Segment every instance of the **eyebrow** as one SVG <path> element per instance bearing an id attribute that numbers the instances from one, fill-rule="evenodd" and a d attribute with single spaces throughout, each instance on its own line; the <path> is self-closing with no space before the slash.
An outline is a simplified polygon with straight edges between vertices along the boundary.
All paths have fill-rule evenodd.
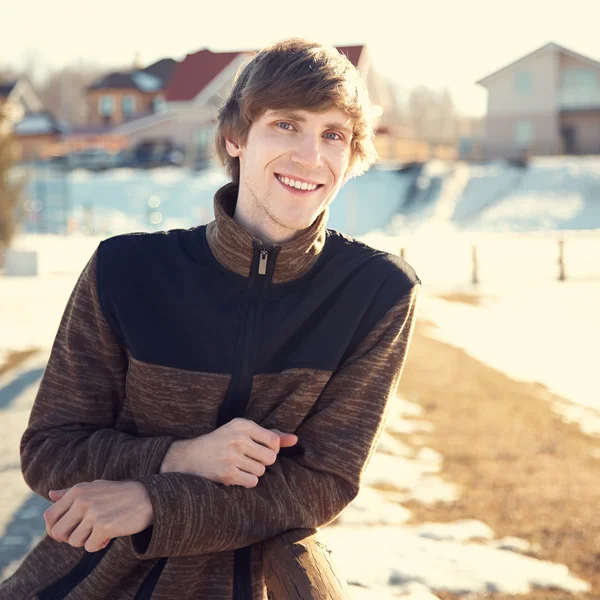
<path id="1" fill-rule="evenodd" d="M 278 116 L 287 117 L 293 120 L 304 123 L 306 122 L 306 118 L 300 114 L 296 112 L 284 110 L 271 110 L 271 116 Z M 337 122 L 331 122 L 324 125 L 326 129 L 337 129 L 342 131 L 346 133 L 348 137 L 352 137 L 352 131 L 347 127 L 341 123 Z"/>

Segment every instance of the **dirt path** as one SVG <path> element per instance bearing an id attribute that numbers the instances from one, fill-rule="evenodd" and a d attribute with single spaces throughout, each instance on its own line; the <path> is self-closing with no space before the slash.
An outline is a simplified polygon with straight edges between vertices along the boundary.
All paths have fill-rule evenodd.
<path id="1" fill-rule="evenodd" d="M 11 369 L 16 367 L 20 364 L 24 362 L 28 357 L 33 355 L 40 351 L 38 349 L 26 349 L 28 350 L 16 351 L 9 351 L 4 359 L 5 360 L 0 360 L 0 376 L 7 372 Z"/>
<path id="2" fill-rule="evenodd" d="M 415 521 L 450 521 L 466 518 L 481 519 L 493 529 L 497 537 L 516 536 L 540 546 L 532 555 L 539 559 L 564 563 L 576 575 L 592 584 L 593 592 L 577 596 L 563 592 L 544 590 L 519 598 L 558 600 L 577 598 L 600 599 L 600 459 L 592 457 L 592 452 L 600 447 L 600 442 L 582 434 L 576 425 L 564 423 L 552 410 L 547 399 L 550 395 L 543 385 L 517 382 L 469 356 L 462 350 L 426 336 L 430 324 L 418 322 L 399 391 L 406 398 L 424 407 L 423 418 L 435 424 L 435 433 L 418 435 L 444 456 L 443 477 L 464 487 L 461 499 L 452 505 L 439 505 L 432 510 L 414 501 L 407 505 L 415 514 Z M 514 596 L 497 595 L 489 596 L 495 600 L 514 600 Z M 456 596 L 437 593 L 442 600 L 447 600 Z"/>

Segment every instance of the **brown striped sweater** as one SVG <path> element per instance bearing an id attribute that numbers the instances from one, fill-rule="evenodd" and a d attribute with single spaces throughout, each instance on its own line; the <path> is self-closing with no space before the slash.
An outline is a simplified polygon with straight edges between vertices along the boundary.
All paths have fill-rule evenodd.
<path id="1" fill-rule="evenodd" d="M 215 194 L 215 220 L 204 226 L 153 233 L 119 235 L 101 242 L 82 272 L 67 303 L 21 444 L 22 474 L 33 491 L 49 500 L 48 491 L 98 479 L 141 481 L 148 490 L 154 512 L 154 525 L 137 535 L 114 539 L 105 550 L 93 554 L 45 536 L 29 553 L 15 573 L 0 585 L 0 600 L 23 600 L 64 597 L 70 600 L 197 599 L 265 599 L 261 542 L 291 528 L 319 528 L 334 520 L 355 497 L 383 427 L 392 396 L 399 382 L 413 328 L 420 281 L 408 263 L 326 228 L 326 211 L 294 241 L 267 250 L 232 219 L 238 186 L 228 183 Z M 191 474 L 159 471 L 171 442 L 203 435 L 238 415 L 267 427 L 298 434 L 296 446 L 282 450 L 254 488 L 228 487 Z"/>

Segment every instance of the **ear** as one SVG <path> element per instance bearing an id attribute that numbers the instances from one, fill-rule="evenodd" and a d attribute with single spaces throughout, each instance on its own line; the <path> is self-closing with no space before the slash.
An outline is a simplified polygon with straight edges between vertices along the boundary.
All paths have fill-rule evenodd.
<path id="1" fill-rule="evenodd" d="M 228 154 L 232 157 L 239 157 L 241 153 L 242 149 L 240 145 L 233 141 L 228 138 L 225 138 L 226 147 Z"/>

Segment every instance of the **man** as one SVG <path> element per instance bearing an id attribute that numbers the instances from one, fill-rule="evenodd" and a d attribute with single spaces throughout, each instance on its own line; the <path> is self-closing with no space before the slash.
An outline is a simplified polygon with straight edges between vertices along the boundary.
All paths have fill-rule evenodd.
<path id="1" fill-rule="evenodd" d="M 215 193 L 215 219 L 206 226 L 157 233 L 118 235 L 100 243 L 79 278 L 65 310 L 21 446 L 22 468 L 26 482 L 35 492 L 55 502 L 44 515 L 48 533 L 0 588 L 0 598 L 139 599 L 265 599 L 260 542 L 292 528 L 318 528 L 334 520 L 359 492 L 362 475 L 374 451 L 401 374 L 414 323 L 415 302 L 421 282 L 407 263 L 326 228 L 327 208 L 347 179 L 365 171 L 375 161 L 367 93 L 353 65 L 335 49 L 294 37 L 262 50 L 243 68 L 218 116 L 216 150 L 233 181 Z"/>

